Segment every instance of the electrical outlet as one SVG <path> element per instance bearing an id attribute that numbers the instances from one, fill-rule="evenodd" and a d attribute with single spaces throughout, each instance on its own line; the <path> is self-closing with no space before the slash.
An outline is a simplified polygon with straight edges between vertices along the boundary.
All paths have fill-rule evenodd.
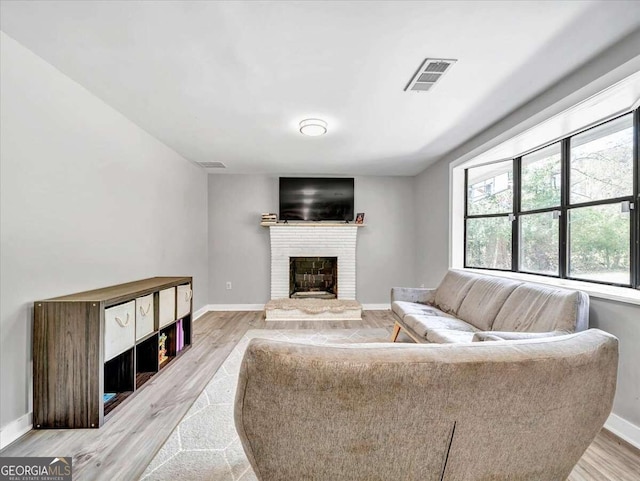
<path id="1" fill-rule="evenodd" d="M 424 284 L 420 284 L 420 288 L 425 288 L 425 284 L 423 283 Z"/>
<path id="2" fill-rule="evenodd" d="M 226 288 L 227 290 L 231 290 L 232 288 L 232 283 L 229 281 L 227 281 L 226 284 Z"/>

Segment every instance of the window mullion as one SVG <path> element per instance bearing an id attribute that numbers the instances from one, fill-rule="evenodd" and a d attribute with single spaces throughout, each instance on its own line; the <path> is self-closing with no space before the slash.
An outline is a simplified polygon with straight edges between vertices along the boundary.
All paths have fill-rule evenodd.
<path id="1" fill-rule="evenodd" d="M 521 206 L 521 157 L 520 157 L 513 160 L 513 207 L 514 219 L 512 223 L 512 272 L 518 272 L 519 268 L 519 217 Z"/>
<path id="2" fill-rule="evenodd" d="M 566 138 L 561 141 L 561 198 L 559 228 L 559 278 L 566 279 L 569 271 L 568 266 L 569 259 L 568 252 L 568 243 L 569 235 L 568 230 L 569 224 L 568 217 L 570 194 L 570 139 Z"/>
<path id="3" fill-rule="evenodd" d="M 632 272 L 631 282 L 633 287 L 640 288 L 640 194 L 640 184 L 639 186 L 640 169 L 640 108 L 634 111 L 634 117 L 633 124 L 634 128 L 633 139 L 633 155 L 634 159 L 633 170 L 633 193 L 635 208 L 630 214 L 632 222 L 631 229 L 631 259 L 630 261 Z"/>
<path id="4" fill-rule="evenodd" d="M 469 174 L 468 169 L 464 169 L 464 211 L 463 234 L 463 240 L 464 238 L 463 247 L 463 267 L 467 268 L 467 228 L 468 206 L 468 195 L 469 187 L 468 182 Z"/>

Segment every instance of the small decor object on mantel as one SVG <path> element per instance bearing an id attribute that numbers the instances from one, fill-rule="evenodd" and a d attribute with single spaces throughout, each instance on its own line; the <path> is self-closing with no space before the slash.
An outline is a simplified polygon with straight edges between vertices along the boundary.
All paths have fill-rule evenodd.
<path id="1" fill-rule="evenodd" d="M 364 224 L 364 221 L 365 213 L 357 213 L 355 221 L 355 224 Z"/>
<path id="2" fill-rule="evenodd" d="M 262 213 L 261 220 L 261 224 L 265 225 L 266 224 L 270 225 L 275 224 L 277 224 L 277 214 L 273 213 Z"/>

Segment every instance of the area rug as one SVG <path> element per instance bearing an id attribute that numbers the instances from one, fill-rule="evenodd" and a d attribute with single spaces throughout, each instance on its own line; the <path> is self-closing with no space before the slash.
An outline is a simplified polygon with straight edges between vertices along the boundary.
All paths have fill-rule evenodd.
<path id="1" fill-rule="evenodd" d="M 205 480 L 226 481 L 257 481 L 242 448 L 233 420 L 233 408 L 237 379 L 241 361 L 248 342 L 253 338 L 262 338 L 316 344 L 390 342 L 390 329 L 377 328 L 366 329 L 300 330 L 251 330 L 241 339 L 149 465 L 141 478 L 146 481 L 185 479 L 193 481 Z"/>

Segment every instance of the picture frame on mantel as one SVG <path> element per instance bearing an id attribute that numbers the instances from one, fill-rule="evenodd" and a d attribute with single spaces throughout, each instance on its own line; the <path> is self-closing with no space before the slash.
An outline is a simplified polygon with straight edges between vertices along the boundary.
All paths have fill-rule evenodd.
<path id="1" fill-rule="evenodd" d="M 356 216 L 355 220 L 355 224 L 360 225 L 364 224 L 364 221 L 365 213 L 357 213 Z"/>

